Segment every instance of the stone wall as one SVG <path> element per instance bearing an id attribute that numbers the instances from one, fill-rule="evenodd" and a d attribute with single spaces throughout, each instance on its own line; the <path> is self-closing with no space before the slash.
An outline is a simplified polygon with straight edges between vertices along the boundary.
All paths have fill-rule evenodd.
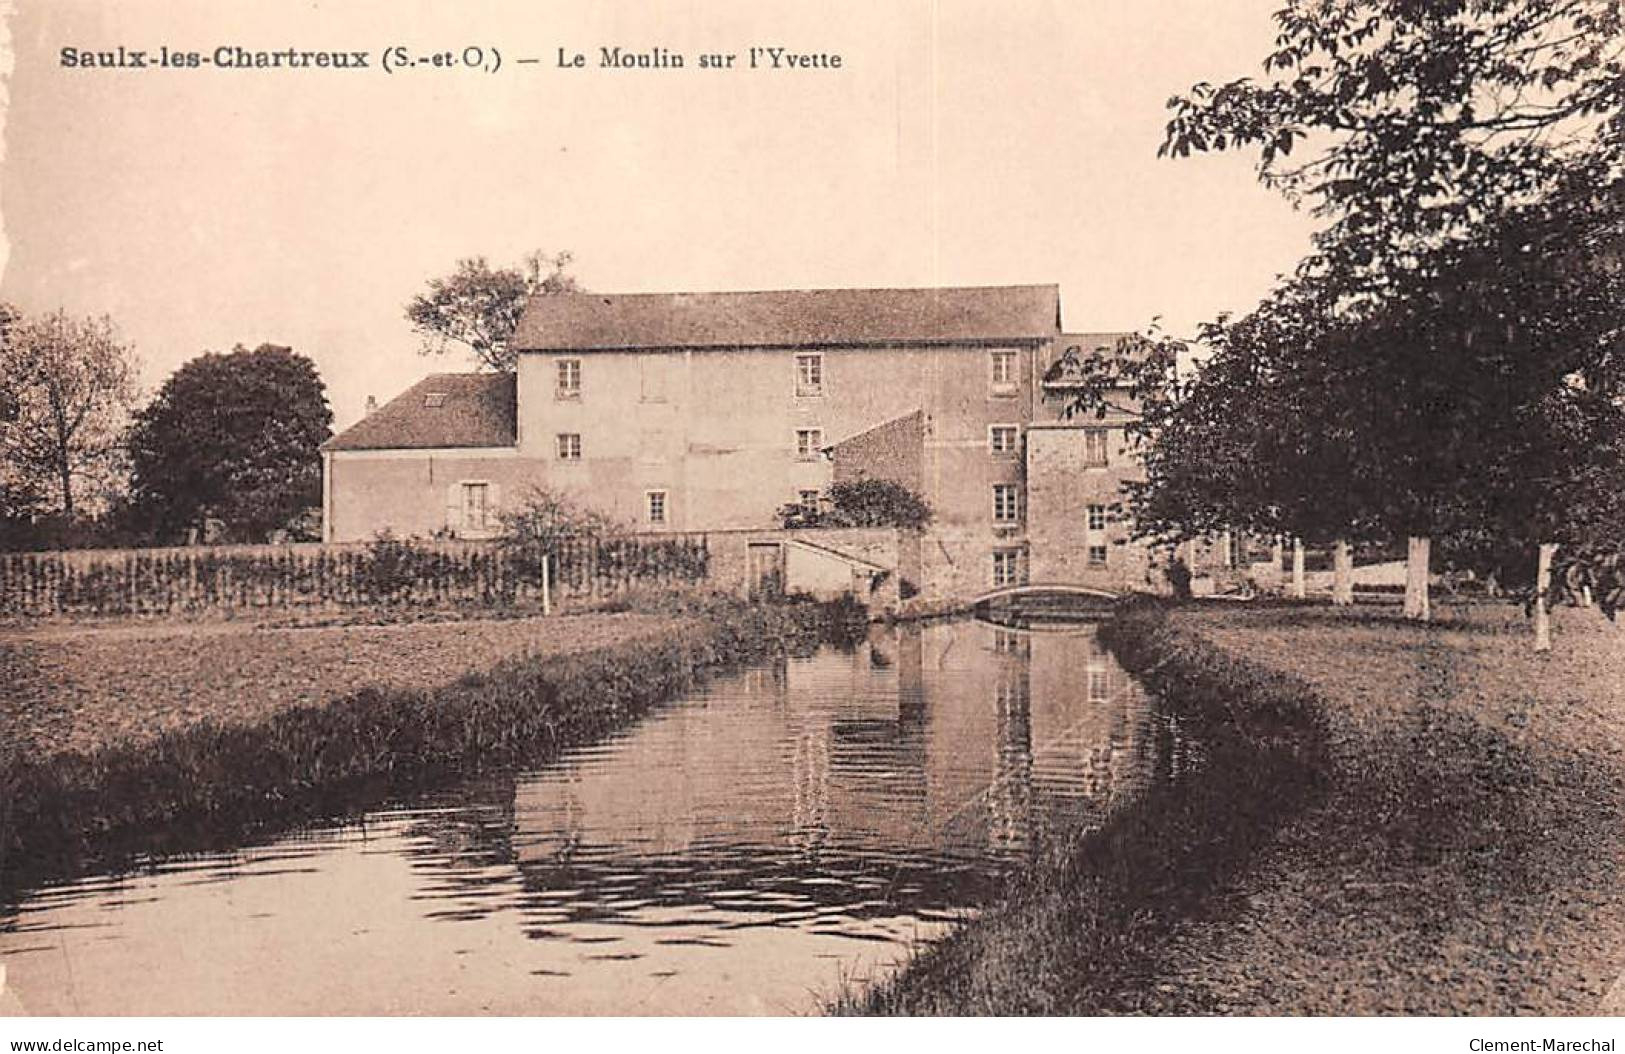
<path id="1" fill-rule="evenodd" d="M 1034 582 L 1065 582 L 1115 592 L 1164 589 L 1166 581 L 1159 568 L 1152 568 L 1148 548 L 1130 539 L 1131 529 L 1124 510 L 1123 484 L 1142 475 L 1120 422 L 1097 425 L 1032 427 L 1027 435 L 1027 535 L 1030 548 L 1029 579 Z M 1106 436 L 1106 464 L 1098 465 L 1088 458 L 1088 432 L 1102 428 Z M 1091 505 L 1103 514 L 1104 522 L 1090 523 Z"/>
<path id="2" fill-rule="evenodd" d="M 899 599 L 899 535 L 908 533 L 891 528 L 836 528 L 795 530 L 773 529 L 706 532 L 709 555 L 708 581 L 715 588 L 747 595 L 752 590 L 752 568 L 750 552 L 755 545 L 766 559 L 768 547 L 776 547 L 780 568 L 786 567 L 784 548 L 789 542 L 802 542 L 833 554 L 844 555 L 886 569 L 866 594 L 853 593 L 856 599 L 878 613 L 896 610 Z M 822 584 L 821 575 L 816 583 L 783 582 L 784 587 L 793 591 L 800 585 Z"/>

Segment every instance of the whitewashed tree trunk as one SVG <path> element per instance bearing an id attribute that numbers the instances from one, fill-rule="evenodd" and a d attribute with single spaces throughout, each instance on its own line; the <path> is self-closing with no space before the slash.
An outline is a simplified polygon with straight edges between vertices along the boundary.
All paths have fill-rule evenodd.
<path id="1" fill-rule="evenodd" d="M 1290 596 L 1296 599 L 1302 599 L 1306 598 L 1305 554 L 1302 539 L 1294 537 L 1293 541 L 1292 564 L 1292 574 Z"/>
<path id="2" fill-rule="evenodd" d="M 1353 565 L 1352 548 L 1349 542 L 1340 539 L 1335 545 L 1333 557 L 1333 580 L 1332 603 L 1336 606 L 1349 606 L 1353 604 Z"/>
<path id="3" fill-rule="evenodd" d="M 1539 548 L 1534 616 L 1535 626 L 1535 652 L 1546 652 L 1551 651 L 1550 619 L 1547 593 L 1551 584 L 1551 567 L 1557 546 L 1552 543 L 1542 543 Z"/>
<path id="4" fill-rule="evenodd" d="M 1285 573 L 1283 569 L 1284 549 L 1284 543 L 1281 535 L 1275 535 L 1272 542 L 1272 561 L 1271 586 L 1278 594 L 1284 592 Z"/>
<path id="5" fill-rule="evenodd" d="M 1407 619 L 1426 622 L 1431 618 L 1429 588 L 1430 539 L 1426 536 L 1409 536 L 1408 541 L 1404 614 Z"/>

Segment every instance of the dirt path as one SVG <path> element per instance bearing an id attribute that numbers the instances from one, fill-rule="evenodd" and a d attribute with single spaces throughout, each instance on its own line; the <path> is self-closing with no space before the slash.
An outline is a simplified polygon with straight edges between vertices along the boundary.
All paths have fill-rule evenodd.
<path id="1" fill-rule="evenodd" d="M 512 657 L 578 651 L 666 631 L 676 624 L 672 618 L 622 613 L 515 619 L 404 623 L 394 625 L 267 629 L 244 624 L 135 623 L 0 631 L 0 741 L 8 748 L 38 755 L 142 741 L 196 722 L 252 722 L 286 707 L 322 702 L 369 686 L 431 688 Z"/>
<path id="2" fill-rule="evenodd" d="M 1139 1010 L 1154 1013 L 1576 1015 L 1625 1012 L 1625 633 L 1592 611 L 1558 611 L 1554 652 L 1535 656 L 1521 611 L 1489 606 L 1458 608 L 1430 628 L 1405 624 L 1394 609 L 1238 608 L 1180 611 L 1173 618 L 1230 651 L 1309 680 L 1328 702 L 1336 775 L 1326 799 L 1288 827 L 1247 876 L 1177 932 Z"/>

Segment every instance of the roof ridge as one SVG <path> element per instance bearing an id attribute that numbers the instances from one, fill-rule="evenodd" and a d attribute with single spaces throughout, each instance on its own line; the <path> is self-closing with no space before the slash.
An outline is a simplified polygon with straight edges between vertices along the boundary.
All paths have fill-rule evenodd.
<path id="1" fill-rule="evenodd" d="M 556 293 L 538 292 L 530 294 L 529 299 L 544 297 L 584 298 L 603 297 L 640 297 L 770 295 L 833 293 L 911 293 L 949 291 L 1059 290 L 1059 283 L 1009 283 L 997 284 L 921 286 L 846 286 L 721 290 L 678 290 L 622 292 L 580 290 Z"/>

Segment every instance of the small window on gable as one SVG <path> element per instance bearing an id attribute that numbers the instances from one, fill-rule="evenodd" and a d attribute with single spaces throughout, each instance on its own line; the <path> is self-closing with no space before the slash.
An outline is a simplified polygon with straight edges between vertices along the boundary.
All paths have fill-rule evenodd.
<path id="1" fill-rule="evenodd" d="M 424 407 L 429 408 L 439 408 L 443 406 L 447 394 L 443 392 L 429 392 L 424 395 Z"/>

